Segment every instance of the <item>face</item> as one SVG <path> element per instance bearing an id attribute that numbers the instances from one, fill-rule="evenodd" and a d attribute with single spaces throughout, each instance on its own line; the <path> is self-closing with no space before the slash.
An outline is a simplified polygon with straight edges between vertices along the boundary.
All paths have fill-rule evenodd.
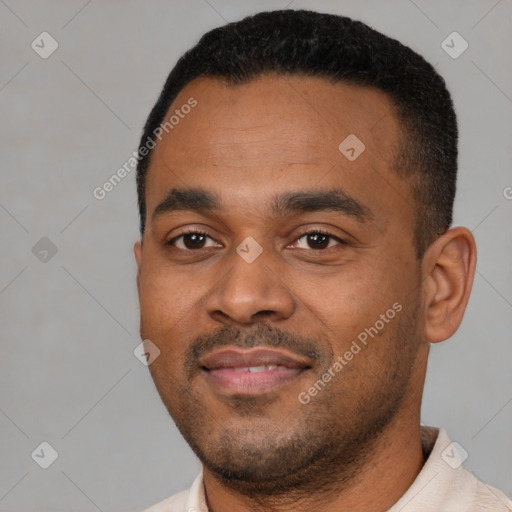
<path id="1" fill-rule="evenodd" d="M 220 81 L 202 78 L 190 83 L 175 100 L 169 115 L 194 98 L 198 104 L 179 120 L 154 149 L 146 186 L 147 215 L 143 247 L 136 243 L 142 338 L 151 340 L 161 352 L 149 369 L 162 399 L 179 428 L 208 471 L 217 477 L 272 492 L 313 480 L 321 467 L 353 467 L 371 448 L 379 433 L 402 413 L 409 397 L 417 393 L 418 369 L 415 363 L 422 340 L 420 266 L 414 247 L 415 208 L 408 182 L 398 177 L 392 167 L 400 147 L 399 126 L 387 97 L 380 91 L 313 78 L 266 76 L 245 85 L 229 86 Z M 340 145 L 351 133 L 357 136 Z"/>

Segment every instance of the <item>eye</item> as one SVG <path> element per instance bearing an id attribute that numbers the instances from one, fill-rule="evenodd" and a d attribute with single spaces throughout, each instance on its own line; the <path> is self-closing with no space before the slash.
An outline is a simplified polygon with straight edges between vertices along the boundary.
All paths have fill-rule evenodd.
<path id="1" fill-rule="evenodd" d="M 205 233 L 193 230 L 189 230 L 167 241 L 166 245 L 174 246 L 179 249 L 188 251 L 199 250 L 216 246 L 217 243 Z M 338 244 L 344 244 L 343 240 L 330 233 L 319 230 L 314 230 L 303 234 L 297 238 L 294 242 L 298 248 L 304 249 L 321 250 L 326 250 Z M 208 246 L 206 243 L 207 239 L 212 240 L 213 244 Z"/>
<path id="2" fill-rule="evenodd" d="M 209 246 L 205 245 L 206 238 L 214 241 L 208 235 L 202 232 L 193 230 L 190 230 L 177 236 L 168 241 L 165 245 L 171 245 L 183 250 L 196 250 L 214 246 L 214 245 Z"/>
<path id="3" fill-rule="evenodd" d="M 296 241 L 298 247 L 307 249 L 308 248 L 315 250 L 323 250 L 328 249 L 335 245 L 341 243 L 342 245 L 344 241 L 328 232 L 318 230 L 305 233 L 297 238 Z"/>

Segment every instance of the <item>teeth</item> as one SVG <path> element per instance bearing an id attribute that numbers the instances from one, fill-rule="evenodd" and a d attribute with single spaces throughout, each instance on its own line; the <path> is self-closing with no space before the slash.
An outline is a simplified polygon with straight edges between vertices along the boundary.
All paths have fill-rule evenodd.
<path id="1" fill-rule="evenodd" d="M 250 367 L 249 366 L 248 371 L 252 373 L 261 372 L 262 372 L 269 368 L 267 367 L 263 365 L 264 366 L 256 366 Z"/>
<path id="2" fill-rule="evenodd" d="M 270 371 L 275 370 L 278 368 L 284 368 L 283 366 L 273 365 L 259 365 L 261 366 L 243 367 L 238 367 L 232 368 L 232 371 L 237 373 L 246 372 L 256 373 L 266 371 Z"/>
<path id="3" fill-rule="evenodd" d="M 252 373 L 267 371 L 271 370 L 275 370 L 277 367 L 277 365 L 261 365 L 263 366 L 258 366 L 248 367 L 247 370 Z"/>

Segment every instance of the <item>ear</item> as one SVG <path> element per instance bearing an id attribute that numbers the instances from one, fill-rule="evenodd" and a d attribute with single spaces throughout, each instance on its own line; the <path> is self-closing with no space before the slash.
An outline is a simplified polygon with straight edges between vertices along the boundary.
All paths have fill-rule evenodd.
<path id="1" fill-rule="evenodd" d="M 434 343 L 446 340 L 454 334 L 460 325 L 468 302 L 473 282 L 476 265 L 476 244 L 471 231 L 463 227 L 457 227 L 449 230 L 438 238 L 426 251 L 422 264 L 424 280 L 423 290 L 424 294 L 425 319 L 424 340 Z"/>
<path id="2" fill-rule="evenodd" d="M 134 247 L 134 254 L 137 266 L 137 287 L 139 294 L 140 292 L 140 276 L 142 261 L 143 247 L 142 243 L 142 239 L 140 239 L 135 242 Z"/>

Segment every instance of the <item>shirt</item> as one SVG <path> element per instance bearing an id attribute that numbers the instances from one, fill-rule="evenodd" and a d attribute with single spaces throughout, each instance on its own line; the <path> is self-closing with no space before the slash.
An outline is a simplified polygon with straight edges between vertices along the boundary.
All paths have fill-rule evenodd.
<path id="1" fill-rule="evenodd" d="M 387 512 L 512 512 L 512 501 L 501 491 L 477 479 L 473 474 L 462 467 L 461 457 L 456 449 L 458 445 L 464 460 L 468 454 L 456 443 L 452 443 L 444 429 L 422 426 L 421 431 L 423 452 L 428 457 L 422 469 L 406 492 Z M 176 494 L 145 510 L 144 512 L 208 512 L 201 472 L 189 489 Z"/>

